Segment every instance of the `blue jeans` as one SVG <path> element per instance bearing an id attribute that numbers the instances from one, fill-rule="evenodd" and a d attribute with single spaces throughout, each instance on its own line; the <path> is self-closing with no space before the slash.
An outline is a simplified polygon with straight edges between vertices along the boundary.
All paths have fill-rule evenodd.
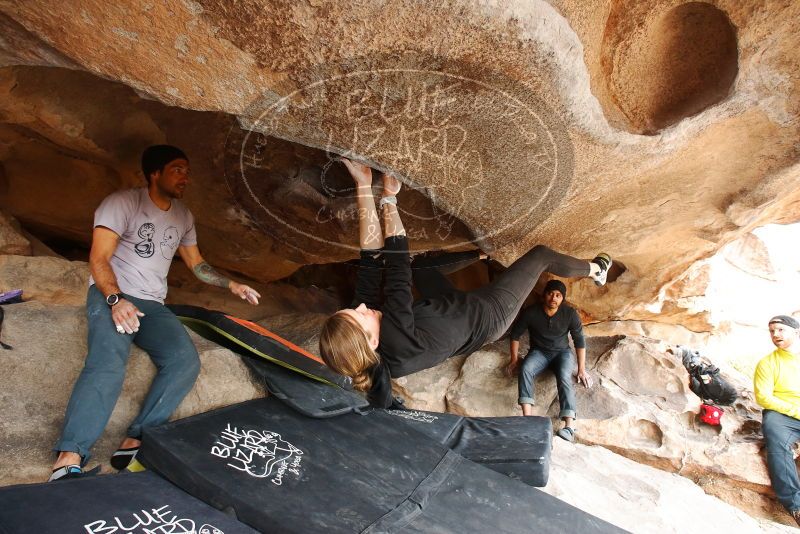
<path id="1" fill-rule="evenodd" d="M 800 440 L 800 420 L 771 410 L 763 410 L 762 423 L 762 430 L 766 444 L 768 469 L 773 488 L 781 504 L 790 512 L 800 509 L 800 481 L 793 457 L 792 450 L 794 443 Z"/>
<path id="2" fill-rule="evenodd" d="M 528 353 L 522 364 L 518 379 L 519 399 L 519 404 L 534 404 L 533 383 L 536 376 L 547 368 L 551 368 L 555 374 L 560 408 L 559 418 L 567 417 L 576 418 L 576 407 L 575 392 L 573 386 L 573 373 L 576 368 L 576 361 L 571 351 L 567 350 L 550 352 L 532 348 Z"/>
<path id="3" fill-rule="evenodd" d="M 116 330 L 109 307 L 100 291 L 93 284 L 87 293 L 88 352 L 83 369 L 74 386 L 66 411 L 63 431 L 53 450 L 75 452 L 81 456 L 84 464 L 90 456 L 90 449 L 100 436 L 106 426 L 121 391 L 132 342 L 146 351 L 157 368 L 157 373 L 138 415 L 127 430 L 127 436 L 139 439 L 143 428 L 164 423 L 191 389 L 199 373 L 200 365 L 198 354 L 184 327 L 173 313 L 161 303 L 125 295 L 125 299 L 131 302 L 145 315 L 141 317 L 139 331 L 132 334 L 119 334 Z"/>

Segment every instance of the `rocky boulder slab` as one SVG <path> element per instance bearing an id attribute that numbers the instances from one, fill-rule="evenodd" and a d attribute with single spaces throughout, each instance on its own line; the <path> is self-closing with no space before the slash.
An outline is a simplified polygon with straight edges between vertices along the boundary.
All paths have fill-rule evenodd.
<path id="1" fill-rule="evenodd" d="M 89 277 L 88 264 L 84 262 L 72 261 L 57 257 L 35 256 L 0 256 L 0 288 L 7 289 L 22 289 L 24 300 L 34 300 L 56 304 L 65 304 L 79 306 L 85 303 Z"/>
<path id="2" fill-rule="evenodd" d="M 92 210 L 106 192 L 139 182 L 135 161 L 143 145 L 166 141 L 182 145 L 204 175 L 205 194 L 186 194 L 198 214 L 199 230 L 211 262 L 274 281 L 303 264 L 354 258 L 353 203 L 341 197 L 338 155 L 349 154 L 396 173 L 422 197 L 420 214 L 446 223 L 414 226 L 416 243 L 466 243 L 494 249 L 506 264 L 539 241 L 583 258 L 605 249 L 628 266 L 612 291 L 585 286 L 574 294 L 593 318 L 653 320 L 649 306 L 663 288 L 696 262 L 760 224 L 798 220 L 797 147 L 800 131 L 795 35 L 800 6 L 794 2 L 743 3 L 735 0 L 713 2 L 573 0 L 422 4 L 408 0 L 296 6 L 274 1 L 171 1 L 161 4 L 111 5 L 93 2 L 64 13 L 45 0 L 0 2 L 0 65 L 11 65 L 0 74 L 2 116 L 0 203 L 26 213 L 23 222 L 85 242 Z M 58 210 L 33 204 L 45 188 L 64 201 Z M 219 178 L 247 167 L 247 180 L 228 185 Z M 226 131 L 244 138 L 234 147 L 226 146 Z M 444 241 L 431 235 L 441 230 L 450 235 Z M 146 99 L 164 104 L 155 113 Z M 96 185 L 86 196 L 83 184 Z"/>
<path id="3" fill-rule="evenodd" d="M 3 414 L 0 424 L 0 484 L 28 483 L 47 480 L 54 457 L 51 449 L 58 437 L 72 387 L 82 368 L 86 352 L 86 330 L 85 307 L 37 302 L 26 302 L 6 306 L 2 332 L 2 340 L 12 346 L 13 350 L 0 350 L 0 374 L 8 378 L 0 394 L 0 410 Z M 247 369 L 238 356 L 192 334 L 192 338 L 198 348 L 202 365 L 200 375 L 194 387 L 180 405 L 173 417 L 180 418 L 264 395 L 262 389 L 253 382 Z M 111 471 L 108 459 L 124 436 L 126 428 L 136 415 L 155 374 L 155 368 L 142 350 L 133 347 L 122 393 L 105 431 L 93 450 L 94 462 L 100 463 L 104 472 Z"/>
<path id="4" fill-rule="evenodd" d="M 734 506 L 706 493 L 699 487 L 683 477 L 665 472 L 636 462 L 601 447 L 571 444 L 556 438 L 552 452 L 550 478 L 544 491 L 596 516 L 635 533 L 669 533 L 704 532 L 745 534 L 766 532 L 776 534 L 794 532 L 792 528 L 764 519 L 755 519 Z M 787 524 L 794 524 L 790 517 Z"/>
<path id="5" fill-rule="evenodd" d="M 32 252 L 32 245 L 30 241 L 22 235 L 22 230 L 17 221 L 9 215 L 0 211 L 0 254 L 23 255 L 30 255 Z"/>
<path id="6" fill-rule="evenodd" d="M 580 442 L 600 445 L 639 462 L 686 476 L 696 482 L 708 492 L 757 516 L 769 518 L 786 517 L 774 499 L 761 449 L 760 410 L 754 402 L 749 382 L 733 370 L 725 368 L 728 377 L 742 394 L 733 407 L 726 407 L 721 427 L 708 426 L 698 420 L 700 399 L 688 389 L 688 375 L 678 359 L 664 351 L 665 345 L 649 338 L 615 336 L 587 338 L 587 368 L 595 380 L 594 388 L 577 390 L 578 435 Z M 405 394 L 409 408 L 431 410 L 443 409 L 468 416 L 505 416 L 522 415 L 517 403 L 517 381 L 503 375 L 508 359 L 508 340 L 503 340 L 480 350 L 464 360 L 450 359 L 437 368 L 394 381 L 396 393 Z M 557 418 L 559 409 L 554 377 L 546 371 L 536 378 L 534 414 Z M 521 348 L 524 354 L 527 342 L 523 336 Z"/>

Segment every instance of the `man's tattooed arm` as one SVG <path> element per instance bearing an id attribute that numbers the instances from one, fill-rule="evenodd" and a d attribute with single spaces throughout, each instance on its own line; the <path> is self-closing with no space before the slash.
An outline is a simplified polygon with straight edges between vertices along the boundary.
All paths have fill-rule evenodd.
<path id="1" fill-rule="evenodd" d="M 224 276 L 218 272 L 203 259 L 196 244 L 189 246 L 179 246 L 178 251 L 185 264 L 191 269 L 196 278 L 207 284 L 229 289 L 232 294 L 244 300 L 253 305 L 258 305 L 261 295 L 254 289 L 245 284 L 239 283 Z"/>
<path id="2" fill-rule="evenodd" d="M 214 268 L 204 261 L 195 266 L 193 269 L 194 274 L 198 279 L 207 284 L 225 288 L 229 288 L 231 280 L 217 272 Z"/>

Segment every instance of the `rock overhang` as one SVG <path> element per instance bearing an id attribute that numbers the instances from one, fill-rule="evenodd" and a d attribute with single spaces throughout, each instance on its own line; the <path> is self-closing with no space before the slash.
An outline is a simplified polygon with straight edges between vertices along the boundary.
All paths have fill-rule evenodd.
<path id="1" fill-rule="evenodd" d="M 354 256 L 354 226 L 338 155 L 359 156 L 381 169 L 395 171 L 408 183 L 406 203 L 419 248 L 482 246 L 506 264 L 538 241 L 575 255 L 590 257 L 601 248 L 620 258 L 628 269 L 611 291 L 580 287 L 574 294 L 593 318 L 653 318 L 646 308 L 665 286 L 694 262 L 768 220 L 797 220 L 797 100 L 791 75 L 798 68 L 790 47 L 796 6 L 774 3 L 757 9 L 726 0 L 711 4 L 668 0 L 529 3 L 425 5 L 399 0 L 380 4 L 277 3 L 200 1 L 153 6 L 84 7 L 72 17 L 54 17 L 44 2 L 4 3 L 4 24 L 18 36 L 3 43 L 12 49 L 27 41 L 27 54 L 6 54 L 5 62 L 78 67 L 172 106 L 221 113 L 208 122 L 169 112 L 172 128 L 139 126 L 139 138 L 127 146 L 165 140 L 187 144 L 208 161 L 210 192 L 187 199 L 208 213 L 227 214 L 224 225 L 212 216 L 208 231 L 211 253 L 223 260 L 225 243 L 235 252 L 227 266 L 267 278 L 283 276 L 300 264 L 342 260 Z M 247 151 L 262 142 L 247 129 L 272 134 L 270 150 L 286 163 L 285 169 L 251 167 L 253 192 L 239 181 L 221 183 L 220 176 L 234 177 Z M 32 130 L 85 159 L 88 151 L 97 160 L 102 134 L 48 124 Z M 137 183 L 133 155 L 105 142 L 110 188 Z M 710 88 L 702 106 L 687 105 L 685 97 L 702 93 L 706 64 L 728 74 L 724 84 Z M 646 76 L 659 76 L 658 61 L 675 56 L 669 43 L 683 46 L 685 60 L 649 83 Z M 69 84 L 41 81 L 60 101 Z M 658 96 L 665 78 L 673 84 L 654 105 L 640 99 Z M 196 136 L 178 135 L 175 121 L 184 121 Z M 89 139 L 81 149 L 74 147 L 81 135 Z M 766 45 L 773 40 L 783 36 L 786 44 Z M 517 120 L 530 108 L 528 123 Z M 320 231 L 320 215 L 330 227 Z M 280 269 L 264 269 L 270 260 Z M 51 108 L 50 116 L 68 113 Z"/>

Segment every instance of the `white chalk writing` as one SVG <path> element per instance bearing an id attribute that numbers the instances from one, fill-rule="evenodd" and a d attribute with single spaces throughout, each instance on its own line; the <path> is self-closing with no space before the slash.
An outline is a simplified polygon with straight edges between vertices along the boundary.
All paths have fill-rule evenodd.
<path id="1" fill-rule="evenodd" d="M 269 478 L 273 484 L 281 485 L 287 472 L 299 477 L 303 451 L 283 439 L 280 434 L 266 430 L 243 429 L 227 424 L 211 448 L 210 453 L 219 458 L 228 460 L 228 466 L 257 478 Z"/>
<path id="2" fill-rule="evenodd" d="M 339 155 L 364 162 L 380 170 L 391 172 L 412 189 L 429 198 L 431 204 L 404 202 L 403 218 L 409 235 L 421 240 L 450 240 L 460 218 L 474 225 L 485 204 L 495 206 L 501 198 L 503 207 L 492 213 L 492 228 L 478 228 L 475 233 L 482 241 L 521 225 L 534 228 L 566 194 L 572 173 L 572 145 L 564 127 L 547 104 L 526 87 L 502 76 L 487 73 L 485 82 L 442 71 L 391 69 L 356 71 L 321 78 L 277 100 L 272 92 L 249 107 L 241 123 L 250 133 L 236 137 L 238 162 L 226 176 L 245 209 L 258 209 L 250 217 L 266 225 L 276 222 L 306 240 L 304 247 L 313 241 L 350 249 L 354 245 L 329 239 L 325 233 L 302 227 L 264 203 L 256 172 L 270 167 L 269 146 L 262 137 L 271 135 L 291 141 L 298 139 L 329 154 L 319 176 L 324 199 L 311 212 L 316 224 L 334 223 L 344 230 L 361 218 L 357 211 L 343 208 L 340 200 L 356 193 L 343 179 L 338 162 Z"/>
<path id="3" fill-rule="evenodd" d="M 170 510 L 169 504 L 158 508 L 143 510 L 124 516 L 116 516 L 110 520 L 100 519 L 84 525 L 86 534 L 224 534 L 221 530 L 209 524 L 204 524 L 198 529 L 193 519 L 181 517 Z"/>
<path id="4" fill-rule="evenodd" d="M 419 411 L 413 410 L 387 410 L 387 413 L 399 417 L 420 422 L 431 423 L 439 419 L 438 417 L 431 414 Z"/>

